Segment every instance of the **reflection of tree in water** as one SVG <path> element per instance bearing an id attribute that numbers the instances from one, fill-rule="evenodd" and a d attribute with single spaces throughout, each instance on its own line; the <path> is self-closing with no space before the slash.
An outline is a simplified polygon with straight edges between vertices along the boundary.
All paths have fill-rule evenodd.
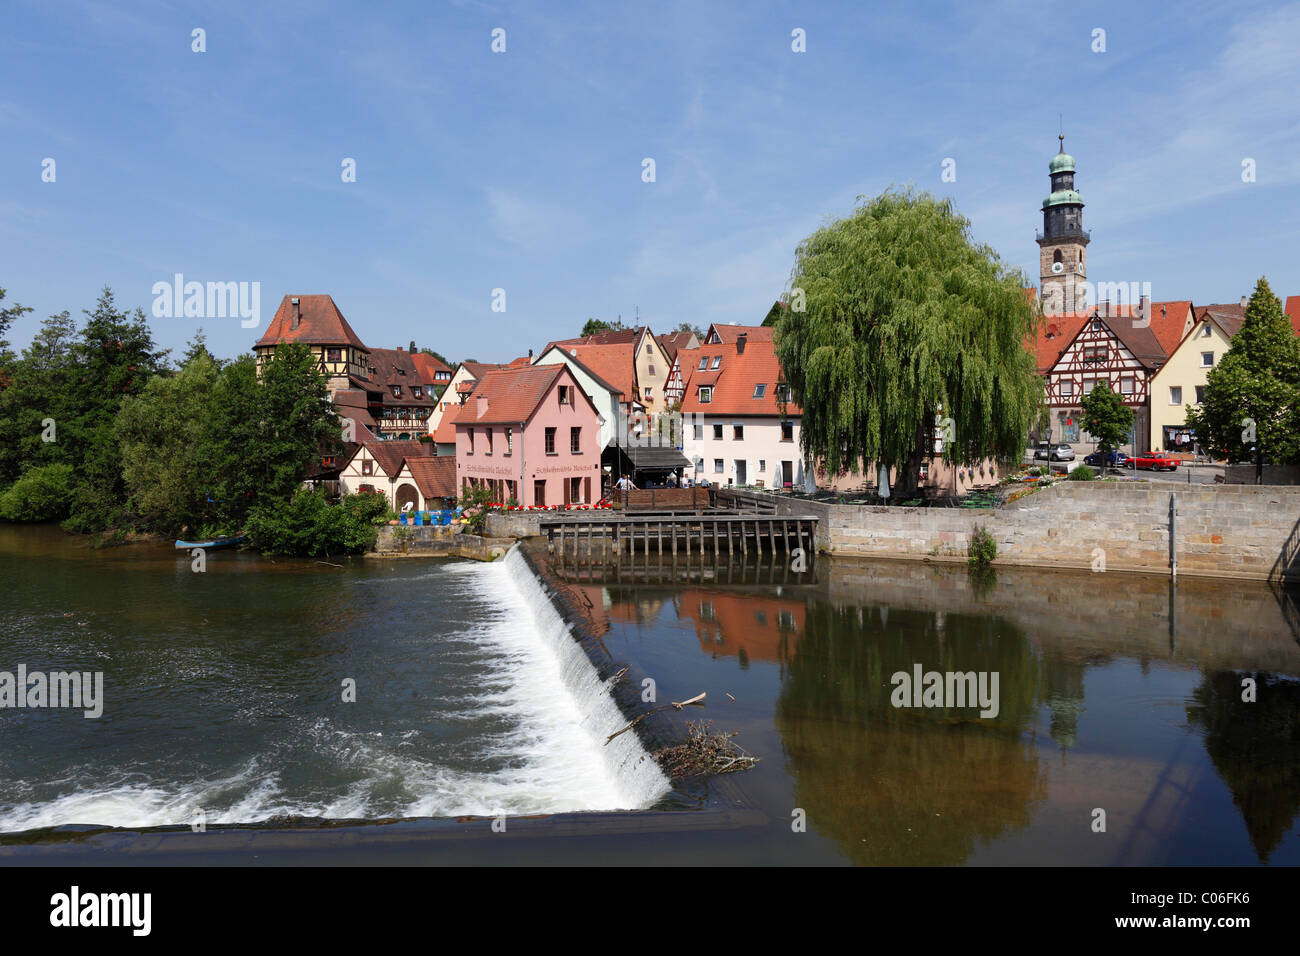
<path id="1" fill-rule="evenodd" d="M 809 607 L 806 626 L 777 703 L 776 719 L 795 779 L 795 801 L 818 831 L 834 839 L 856 864 L 950 865 L 965 862 L 977 840 L 990 841 L 1029 824 L 1035 804 L 1045 798 L 1045 785 L 1032 744 L 1021 735 L 1033 723 L 1040 696 L 1040 663 L 1024 634 L 997 618 L 892 610 L 886 616 L 854 607 L 838 609 L 819 603 Z M 971 709 L 895 708 L 890 703 L 892 673 L 911 670 L 917 662 L 927 671 L 999 671 L 999 716 L 985 720 Z"/>
<path id="2" fill-rule="evenodd" d="M 1050 737 L 1066 750 L 1076 744 L 1078 715 L 1084 710 L 1084 665 L 1082 661 L 1054 654 L 1046 653 L 1043 662 L 1043 673 L 1045 685 L 1045 701 L 1051 713 L 1050 724 Z"/>
<path id="3" fill-rule="evenodd" d="M 1219 672 L 1206 676 L 1193 693 L 1187 712 L 1189 722 L 1203 728 L 1206 750 L 1220 778 L 1226 783 L 1241 814 L 1259 861 L 1266 862 L 1292 824 L 1300 805 L 1300 684 L 1265 673 Z M 1252 676 L 1256 682 L 1256 700 L 1252 703 L 1242 701 L 1242 679 Z"/>

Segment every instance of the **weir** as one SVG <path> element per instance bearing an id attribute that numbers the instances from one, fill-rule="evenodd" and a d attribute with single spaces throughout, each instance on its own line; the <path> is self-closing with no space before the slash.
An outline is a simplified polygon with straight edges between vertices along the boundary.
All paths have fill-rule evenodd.
<path id="1" fill-rule="evenodd" d="M 516 546 L 508 554 L 500 566 L 519 590 L 535 620 L 539 637 L 557 660 L 565 689 L 571 696 L 582 718 L 582 727 L 592 738 L 626 802 L 620 809 L 641 809 L 650 807 L 670 791 L 670 782 L 635 733 L 622 733 L 606 744 L 608 736 L 625 727 L 628 722 L 611 695 L 611 683 L 601 680 L 594 665 Z"/>

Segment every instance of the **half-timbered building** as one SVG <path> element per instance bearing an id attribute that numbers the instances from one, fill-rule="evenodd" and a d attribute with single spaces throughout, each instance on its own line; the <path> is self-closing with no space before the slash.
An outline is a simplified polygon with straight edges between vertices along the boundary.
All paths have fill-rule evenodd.
<path id="1" fill-rule="evenodd" d="M 1083 430 L 1081 423 L 1083 397 L 1102 381 L 1134 412 L 1135 453 L 1150 451 L 1150 379 L 1164 363 L 1167 356 L 1152 330 L 1149 315 L 1141 310 L 1112 310 L 1104 303 L 1090 312 L 1049 316 L 1038 343 L 1039 371 L 1043 374 L 1051 421 L 1050 434 L 1039 436 L 1053 442 L 1064 442 L 1076 446 L 1076 453 L 1095 450 L 1097 442 Z"/>

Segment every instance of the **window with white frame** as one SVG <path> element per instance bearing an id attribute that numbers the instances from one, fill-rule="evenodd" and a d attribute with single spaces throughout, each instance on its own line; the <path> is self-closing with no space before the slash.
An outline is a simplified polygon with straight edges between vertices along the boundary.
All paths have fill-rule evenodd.
<path id="1" fill-rule="evenodd" d="M 1210 351 L 1201 353 L 1201 367 L 1206 368 L 1214 367 L 1214 352 Z"/>
<path id="2" fill-rule="evenodd" d="M 1171 386 L 1169 389 L 1169 405 L 1182 405 L 1182 390 L 1181 386 Z"/>

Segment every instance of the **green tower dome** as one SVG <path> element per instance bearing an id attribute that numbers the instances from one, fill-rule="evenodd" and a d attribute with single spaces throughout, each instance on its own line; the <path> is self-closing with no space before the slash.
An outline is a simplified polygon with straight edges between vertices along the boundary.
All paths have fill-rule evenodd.
<path id="1" fill-rule="evenodd" d="M 1075 160 L 1070 154 L 1066 154 L 1062 151 L 1052 158 L 1049 164 L 1049 173 L 1054 174 L 1064 172 L 1075 172 Z"/>
<path id="2" fill-rule="evenodd" d="M 1053 191 L 1049 196 L 1043 200 L 1042 207 L 1046 209 L 1053 206 L 1071 204 L 1082 204 L 1083 202 L 1081 195 L 1078 191 L 1072 189 Z"/>

